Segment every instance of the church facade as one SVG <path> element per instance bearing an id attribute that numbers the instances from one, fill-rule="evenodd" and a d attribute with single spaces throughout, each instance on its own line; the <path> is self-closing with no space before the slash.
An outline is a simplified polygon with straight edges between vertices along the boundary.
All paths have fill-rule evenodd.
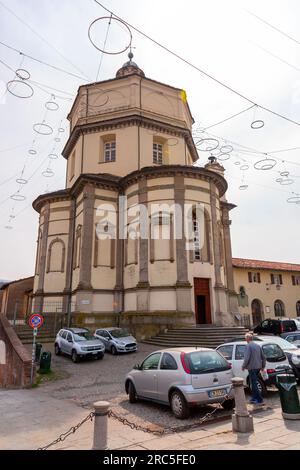
<path id="1" fill-rule="evenodd" d="M 146 78 L 143 71 L 130 59 L 118 72 L 114 79 L 81 86 L 68 117 L 70 124 L 70 135 L 63 151 L 67 166 L 65 189 L 41 195 L 34 201 L 33 207 L 40 214 L 34 290 L 34 311 L 53 313 L 44 307 L 59 301 L 69 323 L 91 327 L 98 325 L 120 325 L 130 327 L 139 338 L 151 336 L 166 328 L 198 324 L 235 325 L 238 317 L 237 295 L 234 288 L 230 232 L 230 212 L 235 206 L 226 201 L 227 182 L 224 177 L 224 170 L 213 158 L 204 167 L 194 166 L 199 157 L 192 136 L 193 119 L 183 90 Z M 190 228 L 185 230 L 188 211 Z"/>

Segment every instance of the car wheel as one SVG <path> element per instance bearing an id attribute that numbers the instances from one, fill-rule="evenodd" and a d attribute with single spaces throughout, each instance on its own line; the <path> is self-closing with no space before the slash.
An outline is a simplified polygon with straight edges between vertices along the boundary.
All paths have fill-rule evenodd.
<path id="1" fill-rule="evenodd" d="M 259 379 L 258 382 L 258 389 L 262 397 L 266 398 L 268 394 L 266 385 L 265 384 L 262 380 Z M 252 389 L 250 381 L 248 379 L 248 385 L 251 392 L 252 392 Z"/>
<path id="2" fill-rule="evenodd" d="M 112 355 L 116 355 L 117 354 L 117 350 L 115 346 L 113 344 L 111 348 L 111 353 Z"/>
<path id="3" fill-rule="evenodd" d="M 137 401 L 137 396 L 135 387 L 132 382 L 129 382 L 128 390 L 129 402 L 132 403 L 136 403 Z"/>
<path id="4" fill-rule="evenodd" d="M 228 411 L 232 410 L 233 408 L 234 410 L 235 404 L 235 400 L 233 399 L 229 399 L 225 401 L 222 404 L 223 409 L 224 409 Z"/>
<path id="5" fill-rule="evenodd" d="M 76 351 L 74 349 L 72 352 L 71 358 L 74 363 L 77 363 L 78 361 L 78 356 Z"/>
<path id="6" fill-rule="evenodd" d="M 172 411 L 175 417 L 179 419 L 184 419 L 188 418 L 189 414 L 190 411 L 186 401 L 182 393 L 177 390 L 176 390 L 172 392 L 170 399 L 170 403 Z"/>
<path id="7" fill-rule="evenodd" d="M 58 345 L 59 344 L 55 344 L 55 355 L 58 356 L 61 354 L 61 351 Z"/>

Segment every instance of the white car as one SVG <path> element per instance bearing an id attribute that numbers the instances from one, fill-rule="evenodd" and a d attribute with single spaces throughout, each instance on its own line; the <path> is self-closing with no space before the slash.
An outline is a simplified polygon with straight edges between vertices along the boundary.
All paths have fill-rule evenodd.
<path id="1" fill-rule="evenodd" d="M 276 385 L 276 377 L 278 373 L 291 369 L 289 365 L 289 362 L 284 352 L 278 344 L 269 338 L 269 340 L 258 341 L 257 343 L 262 349 L 267 360 L 265 370 L 259 381 L 259 388 L 262 395 L 266 397 L 267 391 L 267 385 Z M 232 365 L 233 375 L 236 377 L 240 377 L 244 379 L 244 385 L 250 387 L 248 372 L 247 370 L 242 371 L 242 367 L 244 360 L 245 350 L 247 345 L 247 341 L 235 341 L 228 343 L 224 343 L 215 349 L 222 354 Z"/>

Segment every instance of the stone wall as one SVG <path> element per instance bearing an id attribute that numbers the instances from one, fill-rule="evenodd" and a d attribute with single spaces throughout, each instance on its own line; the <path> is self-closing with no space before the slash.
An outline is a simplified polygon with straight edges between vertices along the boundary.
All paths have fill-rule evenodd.
<path id="1" fill-rule="evenodd" d="M 0 345 L 2 353 L 0 359 L 0 387 L 22 387 L 30 385 L 31 363 L 31 357 L 29 352 L 25 348 L 11 326 L 5 315 L 0 314 Z M 35 378 L 35 369 L 34 371 L 34 380 Z"/>

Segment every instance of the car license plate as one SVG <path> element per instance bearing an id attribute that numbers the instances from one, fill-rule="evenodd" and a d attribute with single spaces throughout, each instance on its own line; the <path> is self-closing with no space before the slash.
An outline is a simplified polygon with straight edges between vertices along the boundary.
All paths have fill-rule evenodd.
<path id="1" fill-rule="evenodd" d="M 212 390 L 208 392 L 208 394 L 210 398 L 214 398 L 221 397 L 226 395 L 226 390 L 224 389 L 219 389 L 215 390 Z"/>

